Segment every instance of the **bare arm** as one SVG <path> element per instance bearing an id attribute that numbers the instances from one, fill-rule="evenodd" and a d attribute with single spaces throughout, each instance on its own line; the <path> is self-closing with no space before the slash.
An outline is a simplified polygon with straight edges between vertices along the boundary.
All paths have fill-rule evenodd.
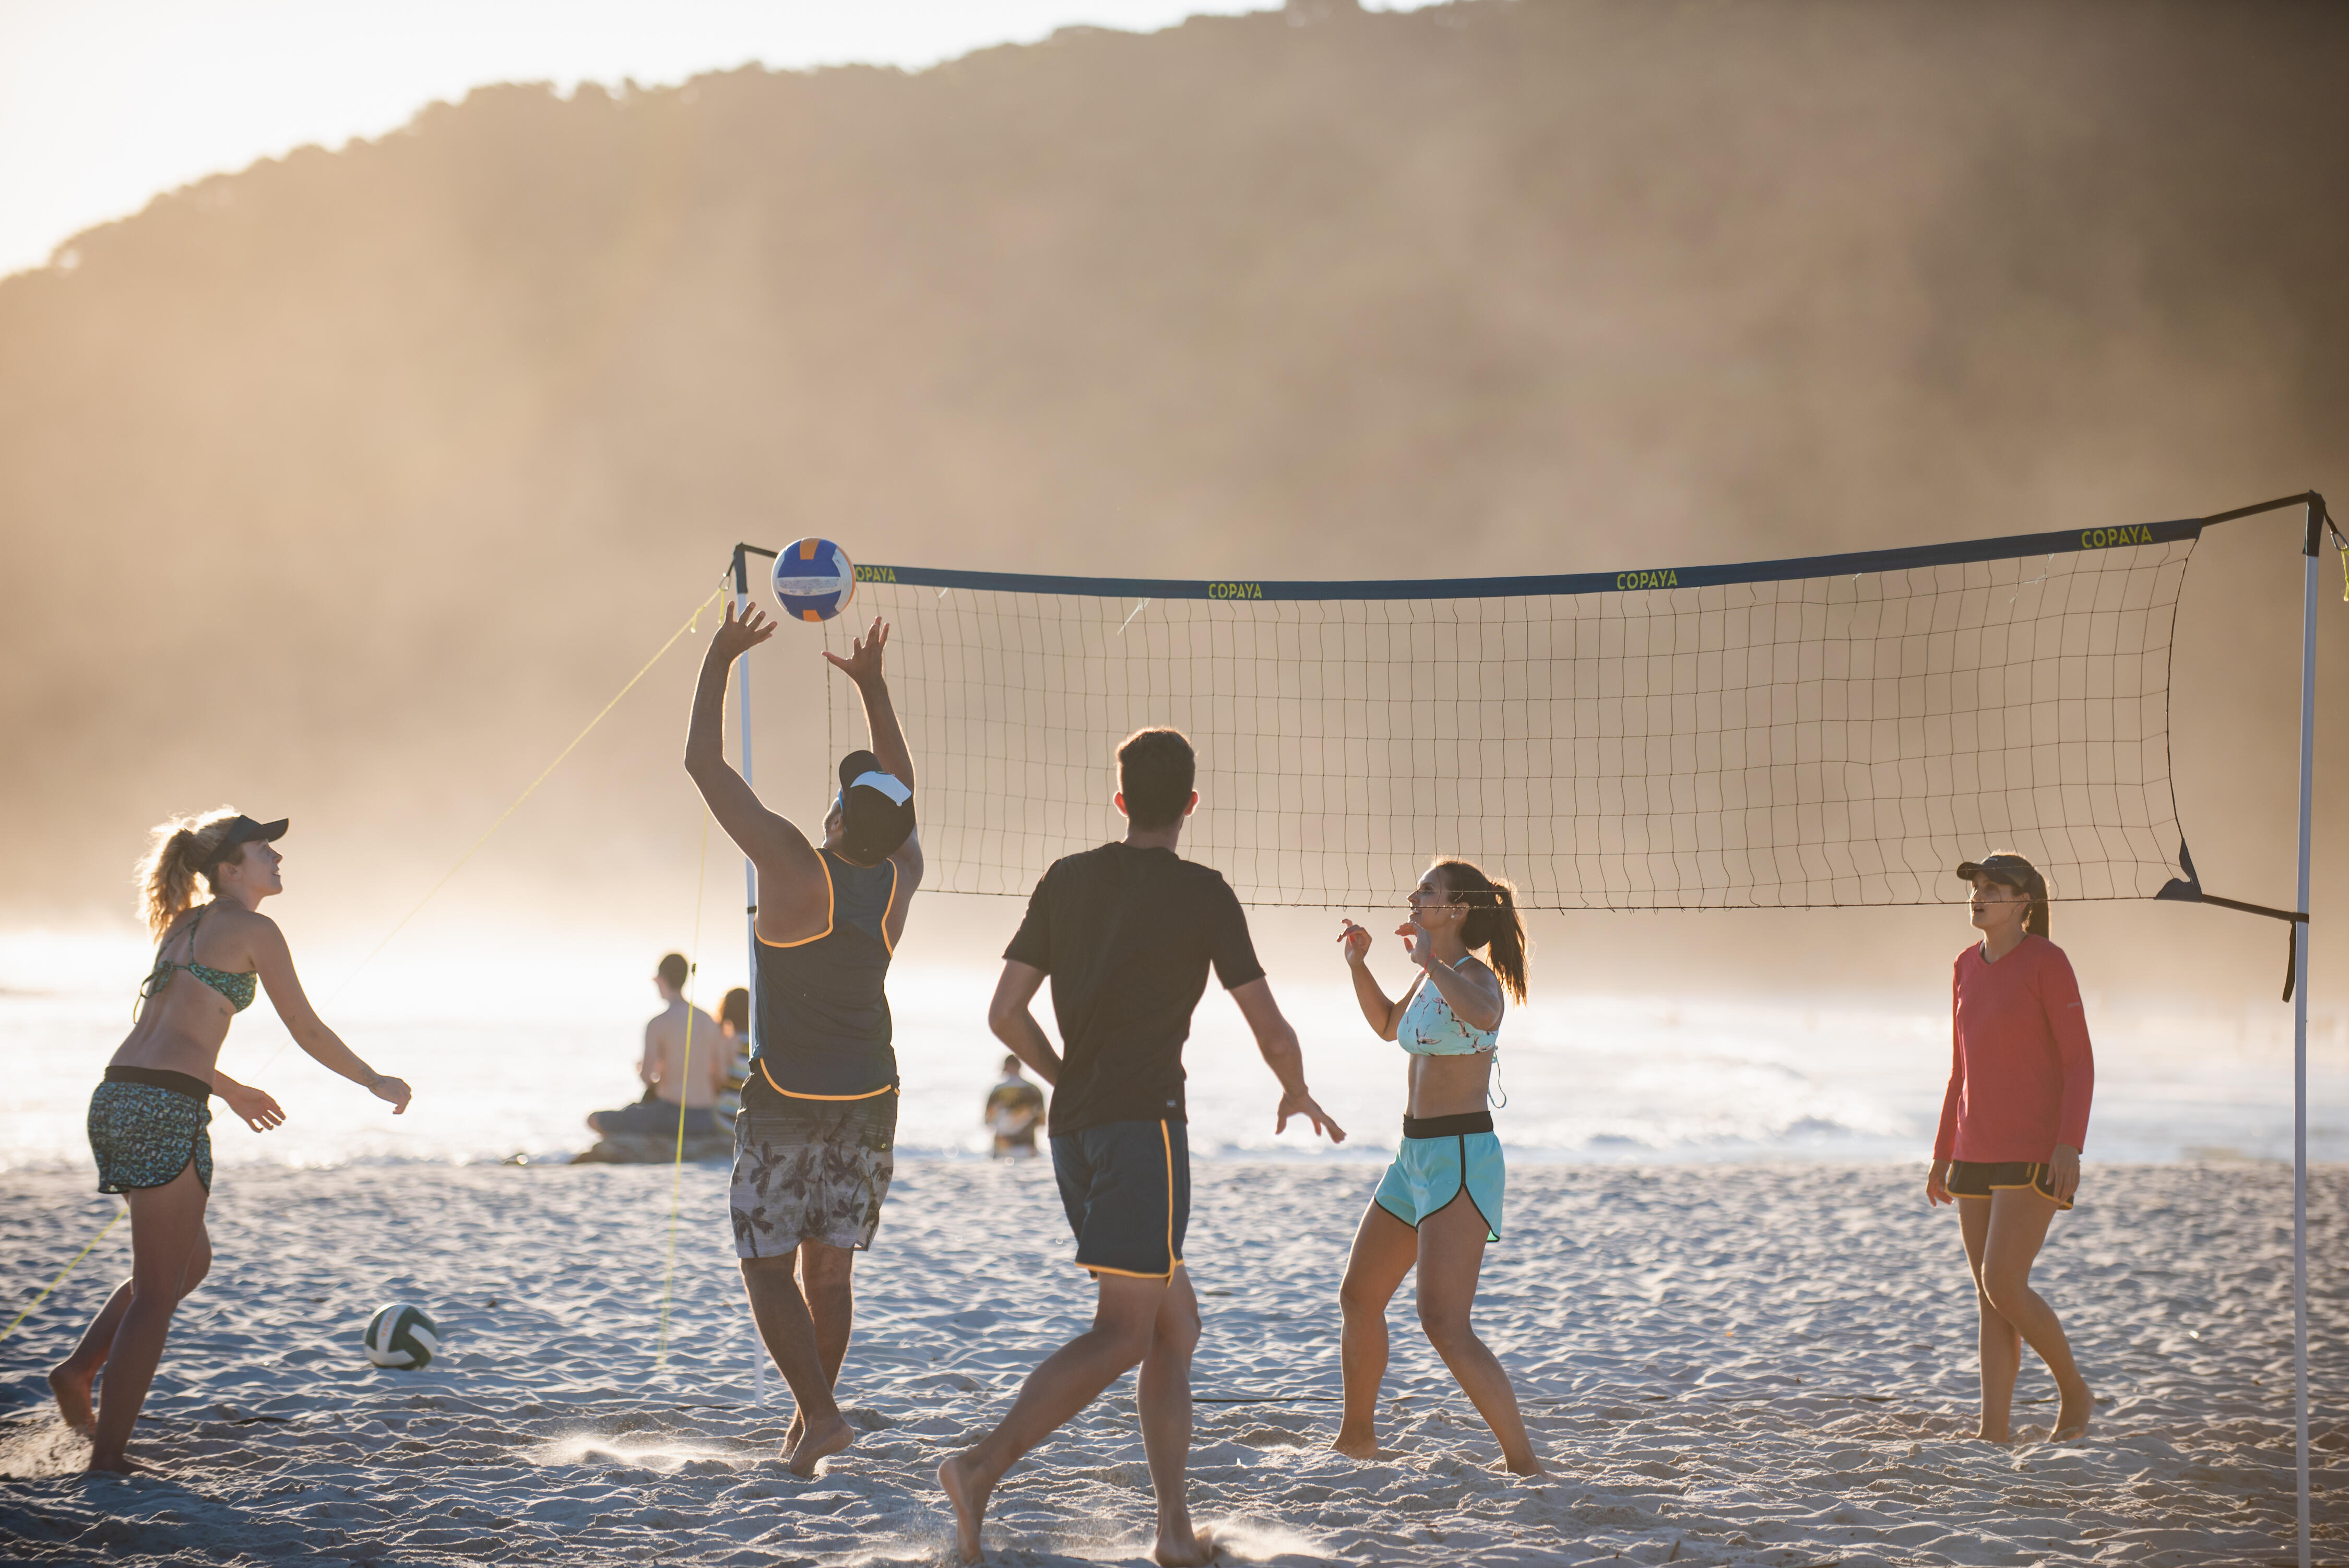
<path id="1" fill-rule="evenodd" d="M 891 628 L 876 617 L 864 637 L 854 640 L 850 655 L 844 657 L 826 651 L 823 657 L 852 678 L 858 688 L 864 710 L 873 749 L 884 769 L 897 778 L 909 789 L 915 788 L 914 764 L 895 713 L 883 667 L 883 657 Z"/>
<path id="2" fill-rule="evenodd" d="M 1030 1010 L 1031 1002 L 1046 977 L 1046 972 L 1015 960 L 1007 960 L 988 1013 L 990 1029 L 1004 1045 L 1048 1085 L 1057 1087 L 1062 1059 Z"/>
<path id="3" fill-rule="evenodd" d="M 1438 989 L 1456 1018 L 1472 1028 L 1489 1031 L 1499 1028 L 1506 1005 L 1497 977 L 1483 967 L 1453 966 L 1432 959 L 1425 966 L 1426 978 Z"/>
<path id="4" fill-rule="evenodd" d="M 696 685 L 684 763 L 716 820 L 760 872 L 761 931 L 785 932 L 813 911 L 826 884 L 820 857 L 802 832 L 792 822 L 764 807 L 750 786 L 723 757 L 723 707 L 732 661 L 772 634 L 774 624 L 753 606 L 739 620 L 729 603 L 723 622 L 713 635 Z"/>
<path id="5" fill-rule="evenodd" d="M 281 930 L 265 916 L 254 914 L 250 950 L 262 983 L 295 1043 L 320 1064 L 395 1106 L 395 1114 L 404 1112 L 412 1095 L 409 1086 L 402 1080 L 377 1073 L 339 1038 L 315 1013 L 299 981 Z"/>
<path id="6" fill-rule="evenodd" d="M 284 1112 L 274 1098 L 262 1089 L 239 1083 L 216 1067 L 210 1073 L 214 1091 L 254 1132 L 265 1131 L 284 1123 Z"/>
<path id="7" fill-rule="evenodd" d="M 1326 1134 L 1334 1144 L 1344 1141 L 1345 1132 L 1311 1097 L 1304 1079 L 1301 1053 L 1294 1030 L 1281 1015 L 1266 979 L 1260 977 L 1233 989 L 1231 995 L 1255 1036 L 1260 1054 L 1281 1085 L 1282 1094 L 1278 1108 L 1276 1132 L 1284 1130 L 1291 1116 L 1307 1117 L 1317 1133 Z"/>
<path id="8" fill-rule="evenodd" d="M 1398 1037 L 1400 1019 L 1417 985 L 1416 978 L 1400 1000 L 1390 1001 L 1367 966 L 1366 961 L 1371 940 L 1370 933 L 1349 919 L 1344 919 L 1340 938 L 1351 975 L 1356 996 L 1367 1022 L 1381 1039 L 1392 1041 Z"/>
<path id="9" fill-rule="evenodd" d="M 657 1081 L 664 1054 L 659 1037 L 660 1017 L 648 1021 L 645 1029 L 643 1048 L 637 1071 L 640 1081 L 649 1087 Z"/>

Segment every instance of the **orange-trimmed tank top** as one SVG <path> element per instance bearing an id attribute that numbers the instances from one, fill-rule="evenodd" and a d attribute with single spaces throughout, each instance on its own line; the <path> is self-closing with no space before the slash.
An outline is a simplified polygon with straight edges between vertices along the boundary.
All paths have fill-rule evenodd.
<path id="1" fill-rule="evenodd" d="M 861 868 L 820 847 L 819 855 L 829 884 L 826 928 L 814 936 L 782 944 L 759 938 L 753 1062 L 769 1086 L 788 1097 L 851 1100 L 892 1092 L 897 1080 L 892 1019 L 884 986 L 892 954 L 885 923 L 898 883 L 895 862 Z"/>

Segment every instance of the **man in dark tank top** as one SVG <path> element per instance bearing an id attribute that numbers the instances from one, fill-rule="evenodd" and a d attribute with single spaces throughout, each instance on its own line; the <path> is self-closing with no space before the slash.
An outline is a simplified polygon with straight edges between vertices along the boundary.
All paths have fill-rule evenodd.
<path id="1" fill-rule="evenodd" d="M 739 619 L 731 607 L 711 643 L 697 684 L 685 762 L 714 816 L 754 865 L 757 881 L 750 1073 L 742 1093 L 730 1202 L 742 1276 L 760 1335 L 798 1405 L 782 1457 L 802 1476 L 854 1439 L 832 1394 L 852 1335 L 854 1254 L 872 1244 L 892 1174 L 898 1082 L 885 979 L 924 867 L 915 825 L 913 766 L 882 670 L 888 627 L 877 620 L 847 656 L 823 655 L 858 686 L 874 748 L 844 757 L 819 844 L 763 804 L 723 754 L 723 703 L 732 661 L 772 634 L 775 624 L 747 604 Z"/>

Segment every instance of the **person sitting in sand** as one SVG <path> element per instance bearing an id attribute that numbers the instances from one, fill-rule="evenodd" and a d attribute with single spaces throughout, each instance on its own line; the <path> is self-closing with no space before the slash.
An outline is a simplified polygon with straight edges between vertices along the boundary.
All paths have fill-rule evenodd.
<path id="1" fill-rule="evenodd" d="M 1378 1457 L 1375 1408 L 1389 1354 L 1385 1310 L 1405 1274 L 1417 1268 L 1417 1313 L 1423 1330 L 1500 1443 L 1504 1463 L 1516 1475 L 1542 1475 L 1506 1369 L 1471 1326 L 1471 1314 L 1485 1246 L 1500 1239 L 1506 1169 L 1486 1101 L 1506 999 L 1526 995 L 1526 944 L 1511 886 L 1467 861 L 1449 859 L 1433 865 L 1408 896 L 1409 918 L 1396 931 L 1416 972 L 1400 1000 L 1390 1000 L 1368 967 L 1371 934 L 1348 918 L 1339 937 L 1364 1018 L 1381 1038 L 1398 1043 L 1408 1055 L 1406 1105 L 1401 1143 L 1359 1225 L 1340 1287 L 1342 1414 L 1333 1449 L 1362 1460 Z"/>
<path id="2" fill-rule="evenodd" d="M 750 1028 L 748 989 L 735 986 L 725 993 L 719 1016 L 719 1026 L 725 1044 L 726 1082 L 719 1101 L 719 1112 L 730 1123 L 740 1111 L 741 1092 L 746 1086 L 750 1070 L 749 1058 Z"/>
<path id="3" fill-rule="evenodd" d="M 404 1112 L 412 1094 L 406 1082 L 376 1073 L 316 1016 L 299 983 L 284 934 L 256 906 L 284 890 L 275 842 L 289 826 L 285 819 L 264 824 L 226 809 L 160 825 L 139 872 L 144 919 L 160 944 L 133 1024 L 91 1099 L 87 1123 L 101 1192 L 124 1194 L 131 1219 L 131 1276 L 113 1291 L 70 1355 L 47 1375 L 63 1419 L 92 1436 L 90 1471 L 129 1472 L 127 1445 L 158 1366 L 176 1306 L 203 1280 L 212 1257 L 204 1215 L 213 1172 L 208 1100 L 216 1094 L 256 1132 L 283 1124 L 283 1110 L 266 1092 L 232 1080 L 216 1064 L 233 1018 L 253 1003 L 257 978 L 295 1043 L 322 1064 Z M 204 904 L 193 901 L 199 877 L 212 895 Z M 91 1396 L 102 1372 L 95 1421 Z"/>
<path id="4" fill-rule="evenodd" d="M 1044 1115 L 1046 1101 L 1042 1090 L 1024 1077 L 1020 1058 L 1009 1054 L 1003 1060 L 1004 1078 L 990 1089 L 984 1106 L 982 1122 L 993 1134 L 992 1158 L 1034 1158 L 1037 1153 L 1037 1134 Z"/>
<path id="5" fill-rule="evenodd" d="M 642 1099 L 620 1109 L 590 1113 L 585 1124 L 600 1136 L 705 1137 L 717 1130 L 714 1108 L 724 1088 L 730 1052 L 725 1048 L 718 1023 L 684 998 L 689 966 L 682 954 L 669 953 L 659 960 L 652 981 L 665 1006 L 646 1026 L 643 1050 L 636 1071 L 647 1092 Z"/>
<path id="6" fill-rule="evenodd" d="M 1121 789 L 1112 799 L 1129 823 L 1125 840 L 1061 859 L 1044 872 L 1009 947 L 988 1015 L 992 1031 L 1055 1089 L 1050 1147 L 1079 1264 L 1098 1281 L 1094 1326 L 1052 1354 L 1030 1375 L 1007 1417 L 974 1447 L 944 1461 L 936 1474 L 955 1512 L 961 1561 L 982 1561 L 981 1530 L 989 1495 L 1008 1469 L 1138 1363 L 1138 1417 L 1158 1515 L 1154 1557 L 1162 1564 L 1208 1563 L 1213 1546 L 1190 1522 L 1185 1476 L 1193 1423 L 1188 1367 L 1202 1324 L 1182 1253 L 1190 1201 L 1182 1051 L 1211 966 L 1235 1000 L 1281 1088 L 1276 1130 L 1300 1115 L 1337 1142 L 1345 1135 L 1308 1093 L 1297 1037 L 1274 1002 L 1237 897 L 1220 874 L 1175 854 L 1184 823 L 1196 805 L 1195 752 L 1179 731 L 1156 727 L 1132 735 L 1118 749 Z M 1064 1050 L 1056 1053 L 1029 1007 L 1048 975 Z"/>
<path id="7" fill-rule="evenodd" d="M 752 1069 L 737 1118 L 730 1207 L 745 1288 L 761 1336 L 797 1401 L 783 1455 L 791 1470 L 803 1477 L 854 1439 L 832 1394 L 853 1333 L 853 1258 L 874 1242 L 892 1174 L 899 1085 L 885 981 L 923 872 L 913 799 L 915 772 L 883 672 L 888 627 L 877 619 L 847 655 L 823 655 L 858 686 L 874 750 L 852 751 L 838 766 L 839 788 L 815 846 L 796 825 L 768 809 L 722 755 L 723 706 L 731 662 L 772 635 L 775 624 L 751 607 L 739 619 L 730 604 L 707 655 L 696 687 L 685 764 L 718 821 L 753 863 L 757 877 Z"/>
<path id="8" fill-rule="evenodd" d="M 1952 1066 L 1926 1186 L 1929 1206 L 1954 1202 L 1976 1294 L 1981 1391 L 1980 1439 L 2011 1441 L 2011 1405 L 2025 1342 L 2037 1353 L 2056 1381 L 2060 1402 L 2049 1441 L 2070 1441 L 2086 1434 L 2095 1399 L 2076 1366 L 2056 1313 L 2030 1285 L 2030 1274 L 2055 1212 L 2074 1207 L 2094 1085 L 2093 1054 L 2075 975 L 2063 950 L 2049 942 L 2049 892 L 2042 874 L 2023 856 L 2002 851 L 1955 870 L 1971 887 L 1970 923 L 1982 934 L 1955 960 L 1952 992 Z"/>

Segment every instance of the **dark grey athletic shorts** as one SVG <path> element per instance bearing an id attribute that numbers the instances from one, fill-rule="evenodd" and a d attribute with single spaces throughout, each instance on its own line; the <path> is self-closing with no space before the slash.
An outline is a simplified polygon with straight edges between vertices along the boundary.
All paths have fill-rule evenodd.
<path id="1" fill-rule="evenodd" d="M 1181 1262 L 1189 1206 L 1186 1126 L 1182 1120 L 1118 1121 L 1050 1138 L 1055 1172 L 1065 1212 L 1078 1241 L 1077 1264 L 1090 1272 L 1167 1280 Z"/>

